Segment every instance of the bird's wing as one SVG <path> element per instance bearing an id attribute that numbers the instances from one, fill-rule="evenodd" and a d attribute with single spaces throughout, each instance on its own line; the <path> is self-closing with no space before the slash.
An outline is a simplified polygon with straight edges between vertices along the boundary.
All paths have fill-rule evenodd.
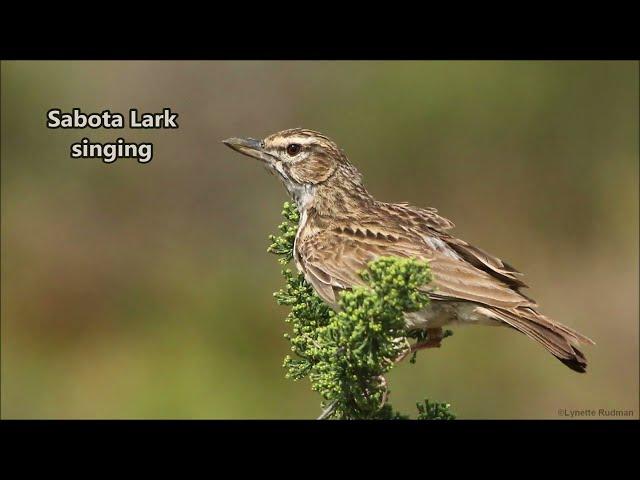
<path id="1" fill-rule="evenodd" d="M 459 260 L 446 255 L 437 253 L 428 261 L 437 288 L 432 297 L 436 299 L 449 300 L 455 299 L 471 301 L 501 308 L 536 307 L 537 305 L 530 299 L 510 287 L 499 279 L 463 260 Z"/>
<path id="2" fill-rule="evenodd" d="M 302 242 L 298 245 L 298 252 L 301 259 L 300 263 L 304 271 L 305 277 L 323 299 L 333 305 L 337 304 L 336 292 L 347 289 L 360 285 L 365 285 L 359 273 L 367 268 L 368 263 L 382 254 L 375 248 L 367 248 L 362 242 L 357 239 L 337 234 L 321 233 Z"/>
<path id="3" fill-rule="evenodd" d="M 444 232 L 454 226 L 453 222 L 437 214 L 437 210 L 430 208 L 420 208 L 405 204 L 386 204 L 382 207 L 395 216 L 404 220 L 404 228 L 418 232 L 426 237 L 435 237 L 442 240 L 465 260 L 477 268 L 499 279 L 516 289 L 527 286 L 520 278 L 523 274 L 501 259 Z"/>
<path id="4" fill-rule="evenodd" d="M 336 304 L 336 291 L 364 284 L 359 273 L 367 268 L 368 263 L 382 256 L 392 256 L 428 260 L 433 276 L 433 285 L 429 289 L 430 294 L 434 299 L 472 301 L 501 308 L 510 308 L 522 306 L 536 306 L 532 302 L 495 277 L 475 267 L 448 249 L 441 249 L 442 242 L 427 242 L 415 233 L 402 236 L 397 233 L 389 234 L 346 228 L 341 230 L 325 230 L 301 242 L 298 248 L 307 279 L 326 302 Z"/>
<path id="5" fill-rule="evenodd" d="M 528 286 L 520 278 L 523 274 L 510 265 L 499 258 L 486 252 L 479 248 L 469 244 L 464 241 L 447 234 L 440 234 L 439 238 L 445 242 L 464 259 L 475 267 L 480 269 L 501 280 L 513 288 L 525 288 Z"/>

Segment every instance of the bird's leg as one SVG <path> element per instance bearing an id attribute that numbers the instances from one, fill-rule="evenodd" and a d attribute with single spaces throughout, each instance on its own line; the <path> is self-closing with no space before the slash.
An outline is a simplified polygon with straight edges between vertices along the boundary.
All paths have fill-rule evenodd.
<path id="1" fill-rule="evenodd" d="M 418 341 L 412 345 L 397 358 L 396 362 L 402 361 L 405 357 L 411 353 L 414 353 L 420 350 L 430 348 L 440 348 L 442 340 L 444 336 L 442 328 L 430 328 L 425 330 L 426 336 L 426 340 Z"/>
<path id="2" fill-rule="evenodd" d="M 411 352 L 415 352 L 422 349 L 431 348 L 440 348 L 443 337 L 444 337 L 442 328 L 431 328 L 426 330 L 427 338 L 426 340 L 414 343 L 411 347 Z"/>

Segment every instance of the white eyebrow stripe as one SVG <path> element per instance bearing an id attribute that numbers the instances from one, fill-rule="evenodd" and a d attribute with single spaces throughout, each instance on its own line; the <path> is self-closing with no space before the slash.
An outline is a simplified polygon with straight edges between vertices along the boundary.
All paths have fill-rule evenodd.
<path id="1" fill-rule="evenodd" d="M 275 148 L 281 148 L 293 143 L 299 144 L 304 146 L 316 142 L 312 137 L 300 136 L 290 136 L 288 137 L 282 137 L 272 140 L 271 146 Z"/>

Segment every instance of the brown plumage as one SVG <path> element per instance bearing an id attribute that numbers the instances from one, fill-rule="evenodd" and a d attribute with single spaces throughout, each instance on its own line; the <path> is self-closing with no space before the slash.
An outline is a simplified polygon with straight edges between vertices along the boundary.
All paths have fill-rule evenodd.
<path id="1" fill-rule="evenodd" d="M 578 343 L 593 343 L 589 338 L 546 317 L 537 311 L 537 304 L 519 290 L 527 285 L 522 280 L 522 274 L 502 260 L 447 233 L 455 225 L 432 208 L 417 208 L 405 203 L 386 203 L 375 200 L 364 187 L 361 175 L 334 142 L 324 135 L 304 128 L 281 131 L 262 140 L 232 138 L 223 142 L 233 149 L 262 161 L 267 168 L 281 179 L 302 215 L 295 242 L 294 255 L 296 266 L 323 299 L 335 308 L 338 292 L 363 283 L 358 273 L 366 268 L 369 262 L 380 256 L 410 257 L 428 261 L 434 278 L 433 285 L 427 287 L 432 302 L 424 311 L 407 315 L 407 327 L 427 329 L 431 332 L 441 331 L 442 327 L 453 323 L 509 326 L 536 340 L 571 369 L 584 373 L 587 363 L 585 357 L 577 348 Z"/>

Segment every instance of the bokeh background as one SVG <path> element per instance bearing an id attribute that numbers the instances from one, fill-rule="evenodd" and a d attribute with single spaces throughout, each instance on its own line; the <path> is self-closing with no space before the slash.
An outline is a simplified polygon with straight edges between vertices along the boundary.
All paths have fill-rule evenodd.
<path id="1" fill-rule="evenodd" d="M 282 283 L 276 258 L 266 252 L 268 234 L 275 231 L 286 195 L 282 185 L 252 160 L 230 151 L 219 142 L 229 136 L 262 136 L 296 126 L 320 130 L 338 142 L 364 174 L 366 186 L 378 199 L 434 206 L 457 224 L 454 234 L 500 256 L 522 270 L 544 312 L 595 339 L 596 347 L 584 347 L 590 363 L 587 375 L 574 374 L 530 339 L 506 329 L 460 327 L 441 349 L 419 354 L 417 365 L 402 364 L 389 375 L 394 407 L 415 414 L 415 402 L 425 396 L 450 403 L 460 418 L 559 418 L 558 409 L 631 409 L 638 418 L 638 90 L 637 62 L 395 62 L 3 62 L 1 76 L 2 418 L 316 418 L 320 400 L 306 382 L 285 380 L 282 359 L 288 352 L 284 307 L 276 306 L 271 295 Z M 109 110 L 126 114 L 132 106 L 150 113 L 169 107 L 178 114 L 179 130 L 50 130 L 45 127 L 47 109 L 95 111 Z M 153 141 L 155 158 L 146 166 L 124 158 L 109 166 L 96 159 L 70 159 L 68 146 L 87 135 L 92 141 Z"/>

